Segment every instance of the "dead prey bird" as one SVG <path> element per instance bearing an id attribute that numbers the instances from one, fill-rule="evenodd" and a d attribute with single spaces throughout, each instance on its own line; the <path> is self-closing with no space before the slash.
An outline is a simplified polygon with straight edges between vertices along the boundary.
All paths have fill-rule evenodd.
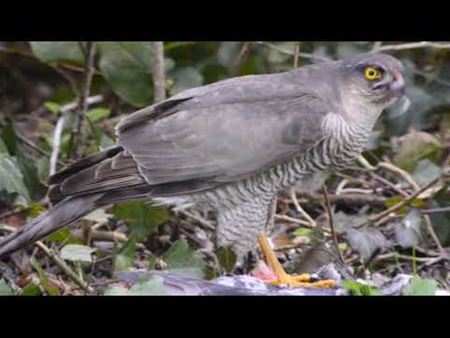
<path id="1" fill-rule="evenodd" d="M 135 199 L 146 199 L 173 205 L 191 203 L 213 209 L 217 214 L 216 239 L 217 247 L 231 247 L 241 258 L 259 243 L 271 269 L 275 272 L 277 279 L 274 283 L 304 286 L 310 281 L 308 275 L 290 276 L 284 272 L 264 235 L 273 226 L 277 192 L 296 185 L 301 185 L 319 175 L 348 166 L 360 155 L 381 112 L 396 103 L 404 94 L 403 66 L 397 59 L 385 54 L 361 54 L 339 61 L 316 64 L 277 74 L 237 77 L 184 91 L 164 101 L 138 111 L 123 119 L 116 127 L 118 139 L 117 145 L 76 162 L 51 177 L 49 197 L 55 206 L 0 242 L 0 255 L 8 254 L 57 230 L 72 223 L 89 212 L 104 205 Z M 317 287 L 334 285 L 329 281 L 319 281 L 310 284 Z"/>

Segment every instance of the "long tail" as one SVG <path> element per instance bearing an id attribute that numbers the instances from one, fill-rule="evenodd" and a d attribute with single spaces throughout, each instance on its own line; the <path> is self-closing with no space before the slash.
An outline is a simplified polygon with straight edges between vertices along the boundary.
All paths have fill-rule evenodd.
<path id="1" fill-rule="evenodd" d="M 19 230 L 0 241 L 0 257 L 4 255 L 9 254 L 33 242 L 41 239 L 51 233 L 73 222 L 99 206 L 96 202 L 105 194 L 99 193 L 97 194 L 85 195 L 77 197 L 69 197 L 56 204 L 52 209 L 41 215 L 23 227 Z"/>

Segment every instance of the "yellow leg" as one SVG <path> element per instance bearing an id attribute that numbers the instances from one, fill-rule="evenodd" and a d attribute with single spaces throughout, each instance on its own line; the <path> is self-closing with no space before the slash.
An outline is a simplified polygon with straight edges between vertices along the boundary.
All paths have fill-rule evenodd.
<path id="1" fill-rule="evenodd" d="M 268 282 L 269 284 L 274 285 L 286 285 L 294 287 L 321 288 L 330 288 L 336 286 L 336 281 L 332 280 L 325 280 L 314 282 L 310 282 L 311 278 L 309 274 L 303 274 L 294 276 L 286 273 L 281 265 L 278 260 L 275 253 L 269 244 L 268 240 L 264 234 L 260 234 L 258 237 L 258 241 L 262 252 L 265 257 L 267 264 L 277 277 L 277 280 Z"/>

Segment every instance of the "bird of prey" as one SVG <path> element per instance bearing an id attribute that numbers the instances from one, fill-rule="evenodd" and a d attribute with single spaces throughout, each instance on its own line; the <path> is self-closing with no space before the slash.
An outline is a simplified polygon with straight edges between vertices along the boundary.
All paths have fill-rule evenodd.
<path id="1" fill-rule="evenodd" d="M 360 155 L 379 116 L 384 109 L 394 104 L 405 92 L 402 64 L 391 55 L 372 53 L 352 56 L 343 60 L 313 64 L 282 73 L 244 76 L 229 79 L 184 91 L 164 101 L 140 110 L 124 118 L 116 127 L 117 145 L 76 162 L 49 178 L 49 198 L 55 204 L 51 209 L 0 242 L 0 256 L 10 253 L 71 223 L 94 209 L 113 203 L 135 199 L 145 199 L 173 205 L 191 203 L 215 210 L 217 215 L 216 242 L 218 247 L 230 247 L 241 257 L 257 247 L 258 241 L 267 260 L 277 277 L 276 283 L 305 286 L 309 276 L 290 276 L 284 272 L 264 235 L 273 226 L 277 192 L 313 180 L 317 175 L 344 168 Z M 331 285 L 320 281 L 310 284 L 317 287 Z"/>

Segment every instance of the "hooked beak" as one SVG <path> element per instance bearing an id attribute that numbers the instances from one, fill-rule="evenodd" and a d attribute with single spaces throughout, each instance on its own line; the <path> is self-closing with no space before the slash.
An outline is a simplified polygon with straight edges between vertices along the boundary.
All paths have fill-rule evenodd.
<path id="1" fill-rule="evenodd" d="M 395 70 L 391 73 L 393 74 L 393 79 L 390 84 L 390 90 L 400 95 L 404 95 L 406 87 L 404 79 L 402 75 L 399 71 Z"/>

